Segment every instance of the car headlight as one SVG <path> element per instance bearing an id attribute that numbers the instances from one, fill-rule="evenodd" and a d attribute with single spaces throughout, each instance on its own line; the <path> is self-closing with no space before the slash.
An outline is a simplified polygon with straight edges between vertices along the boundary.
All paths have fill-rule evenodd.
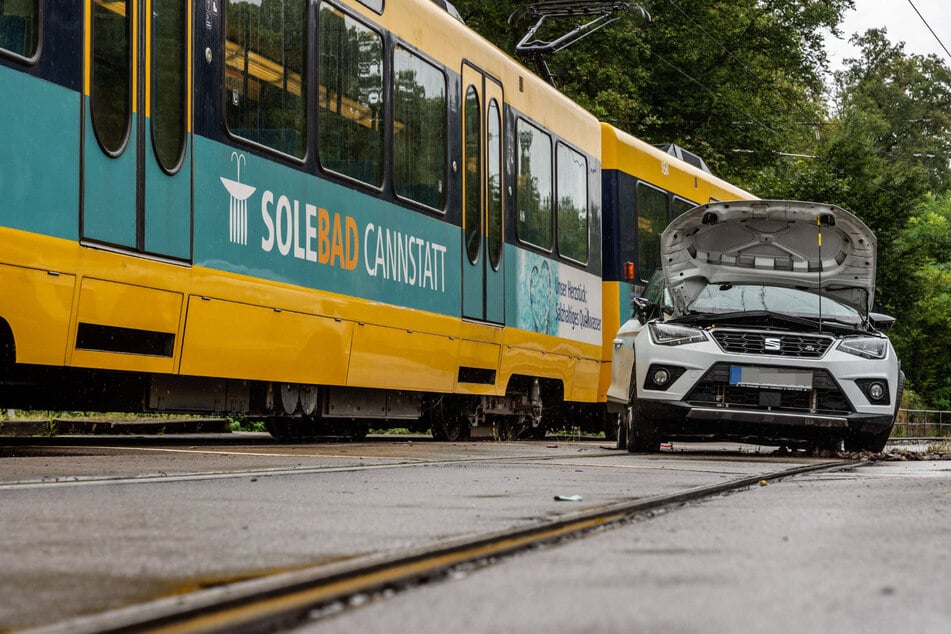
<path id="1" fill-rule="evenodd" d="M 659 322 L 651 322 L 649 328 L 652 339 L 656 344 L 663 345 L 676 346 L 706 341 L 706 337 L 702 330 L 695 328 Z"/>
<path id="2" fill-rule="evenodd" d="M 844 352 L 869 359 L 881 359 L 885 357 L 887 350 L 887 339 L 879 337 L 849 337 L 840 342 L 838 349 Z"/>

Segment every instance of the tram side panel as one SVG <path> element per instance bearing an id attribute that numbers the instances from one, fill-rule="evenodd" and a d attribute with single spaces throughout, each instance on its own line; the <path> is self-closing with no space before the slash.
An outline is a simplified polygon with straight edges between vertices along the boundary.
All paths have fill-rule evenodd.
<path id="1" fill-rule="evenodd" d="M 64 20 L 43 24 L 39 4 L 5 5 L 0 21 L 0 206 L 0 317 L 6 322 L 5 349 L 0 361 L 33 363 L 63 365 L 75 279 L 69 268 L 78 235 L 79 145 L 81 33 L 67 26 L 81 21 L 81 5 L 63 0 L 50 0 L 45 10 L 64 16 Z"/>
<path id="2" fill-rule="evenodd" d="M 327 385 L 420 390 L 451 391 L 455 380 L 459 341 L 457 263 L 458 229 L 438 216 L 404 208 L 387 196 L 382 177 L 383 164 L 361 168 L 356 161 L 318 164 L 311 130 L 316 118 L 287 130 L 242 128 L 241 108 L 271 86 L 260 85 L 260 80 L 231 58 L 245 43 L 228 38 L 229 29 L 214 16 L 212 29 L 197 29 L 198 40 L 219 54 L 210 61 L 198 60 L 197 85 L 213 86 L 226 79 L 221 90 L 202 91 L 198 96 L 195 201 L 195 275 L 205 290 L 190 297 L 181 372 Z M 319 6 L 324 19 L 366 34 L 382 48 L 382 31 L 359 15 Z M 308 90 L 327 96 L 326 86 L 310 87 L 313 72 L 302 77 L 289 72 L 294 96 L 306 101 Z M 283 147 L 281 138 L 308 138 L 300 152 Z M 270 63 L 260 51 L 250 50 L 247 55 L 261 66 Z M 370 169 L 380 169 L 380 181 L 368 175 Z"/>

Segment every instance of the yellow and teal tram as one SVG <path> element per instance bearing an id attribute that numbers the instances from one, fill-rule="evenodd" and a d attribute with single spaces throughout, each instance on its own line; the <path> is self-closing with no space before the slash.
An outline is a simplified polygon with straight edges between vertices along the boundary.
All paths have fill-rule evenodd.
<path id="1" fill-rule="evenodd" d="M 263 418 L 274 435 L 287 438 L 333 432 L 361 435 L 372 420 L 389 420 L 445 438 L 532 436 L 562 424 L 600 431 L 614 332 L 630 310 L 629 300 L 663 225 L 685 205 L 750 195 L 685 162 L 600 122 L 429 0 L 7 0 L 0 5 L 0 407 L 68 410 L 221 413 Z"/>

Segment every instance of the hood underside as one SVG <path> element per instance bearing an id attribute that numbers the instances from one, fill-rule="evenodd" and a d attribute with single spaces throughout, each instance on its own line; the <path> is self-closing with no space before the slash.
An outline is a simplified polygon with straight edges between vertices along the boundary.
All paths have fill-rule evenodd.
<path id="1" fill-rule="evenodd" d="M 877 241 L 871 230 L 853 214 L 837 206 L 806 202 L 753 200 L 749 201 L 709 203 L 693 209 L 676 218 L 662 234 L 661 251 L 664 274 L 677 314 L 683 313 L 707 284 L 765 284 L 823 291 L 865 313 L 871 310 L 874 299 Z"/>

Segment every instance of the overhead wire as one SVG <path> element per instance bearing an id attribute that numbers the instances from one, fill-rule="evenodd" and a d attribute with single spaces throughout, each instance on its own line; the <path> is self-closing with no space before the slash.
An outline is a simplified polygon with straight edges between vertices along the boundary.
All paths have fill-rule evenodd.
<path id="1" fill-rule="evenodd" d="M 912 0 L 907 0 L 920 19 L 931 33 L 947 55 L 950 60 L 951 58 L 951 52 L 947 47 L 922 14 Z"/>

